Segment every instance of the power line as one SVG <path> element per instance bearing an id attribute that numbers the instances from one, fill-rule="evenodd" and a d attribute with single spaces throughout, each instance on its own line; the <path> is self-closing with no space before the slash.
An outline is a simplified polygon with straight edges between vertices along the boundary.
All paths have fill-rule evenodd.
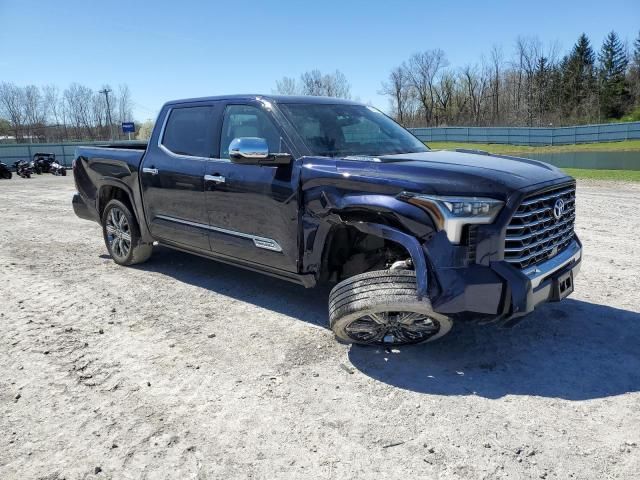
<path id="1" fill-rule="evenodd" d="M 110 137 L 111 140 L 113 140 L 113 125 L 111 115 L 109 99 L 109 94 L 112 90 L 108 88 L 105 87 L 104 89 L 99 91 L 99 93 L 104 94 L 106 99 L 107 111 L 107 117 L 109 125 Z"/>

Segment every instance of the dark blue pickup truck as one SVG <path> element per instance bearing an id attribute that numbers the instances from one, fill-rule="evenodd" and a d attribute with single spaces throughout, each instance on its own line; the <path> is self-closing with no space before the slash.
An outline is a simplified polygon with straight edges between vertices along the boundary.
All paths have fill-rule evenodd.
<path id="1" fill-rule="evenodd" d="M 338 339 L 346 342 L 392 344 L 417 343 L 437 339 L 449 331 L 454 320 L 466 319 L 511 326 L 541 303 L 563 299 L 573 291 L 573 280 L 580 267 L 582 247 L 575 233 L 575 182 L 555 167 L 536 161 L 474 151 L 433 151 L 376 108 L 333 98 L 236 95 L 173 101 L 163 105 L 149 143 L 78 148 L 73 167 L 77 191 L 72 201 L 77 216 L 101 223 L 108 252 L 119 265 L 130 265 L 148 260 L 155 243 L 229 263 L 311 287 L 321 282 L 335 283 L 329 298 L 329 321 Z"/>

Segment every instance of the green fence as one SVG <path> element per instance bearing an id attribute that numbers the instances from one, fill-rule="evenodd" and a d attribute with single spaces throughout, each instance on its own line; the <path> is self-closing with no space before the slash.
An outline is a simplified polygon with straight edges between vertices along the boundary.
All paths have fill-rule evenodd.
<path id="1" fill-rule="evenodd" d="M 466 143 L 487 143 L 540 146 L 547 145 L 560 145 L 586 143 L 596 143 L 640 139 L 640 122 L 627 122 L 625 123 L 618 123 L 549 128 L 507 127 L 449 127 L 415 128 L 410 129 L 419 139 L 425 142 L 446 141 Z"/>
<path id="2" fill-rule="evenodd" d="M 37 153 L 52 153 L 56 155 L 56 160 L 61 164 L 70 167 L 74 157 L 75 147 L 83 145 L 98 145 L 108 143 L 103 141 L 101 142 L 88 142 L 66 143 L 45 143 L 23 144 L 0 144 L 0 161 L 5 163 L 10 166 L 15 162 L 19 160 L 24 160 L 33 159 L 33 155 Z"/>

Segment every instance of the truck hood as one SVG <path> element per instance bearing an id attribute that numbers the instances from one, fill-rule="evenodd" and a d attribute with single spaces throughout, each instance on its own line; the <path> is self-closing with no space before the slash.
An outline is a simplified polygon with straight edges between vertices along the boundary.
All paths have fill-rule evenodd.
<path id="1" fill-rule="evenodd" d="M 372 157 L 318 158 L 306 158 L 304 162 L 303 181 L 309 187 L 322 185 L 321 179 L 328 180 L 327 176 L 334 177 L 335 186 L 351 189 L 360 187 L 364 190 L 382 193 L 391 193 L 404 190 L 416 192 L 443 195 L 465 195 L 488 196 L 496 198 L 506 198 L 514 191 L 527 188 L 537 184 L 558 182 L 569 180 L 568 176 L 556 167 L 539 161 L 501 155 L 493 155 L 482 152 L 440 151 L 423 152 Z"/>

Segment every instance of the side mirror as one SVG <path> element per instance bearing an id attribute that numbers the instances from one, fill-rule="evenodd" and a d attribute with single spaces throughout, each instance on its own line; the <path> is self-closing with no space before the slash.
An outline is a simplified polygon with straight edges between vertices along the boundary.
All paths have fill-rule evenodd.
<path id="1" fill-rule="evenodd" d="M 256 165 L 263 165 L 286 164 L 290 163 L 291 159 L 291 155 L 284 153 L 278 153 L 270 154 L 267 141 L 263 138 L 253 137 L 241 137 L 233 139 L 229 146 L 229 157 L 232 162 L 241 164 Z"/>
<path id="2" fill-rule="evenodd" d="M 268 158 L 269 154 L 267 141 L 263 138 L 251 137 L 242 137 L 240 138 L 234 138 L 229 146 L 229 155 L 231 160 L 263 160 Z"/>

